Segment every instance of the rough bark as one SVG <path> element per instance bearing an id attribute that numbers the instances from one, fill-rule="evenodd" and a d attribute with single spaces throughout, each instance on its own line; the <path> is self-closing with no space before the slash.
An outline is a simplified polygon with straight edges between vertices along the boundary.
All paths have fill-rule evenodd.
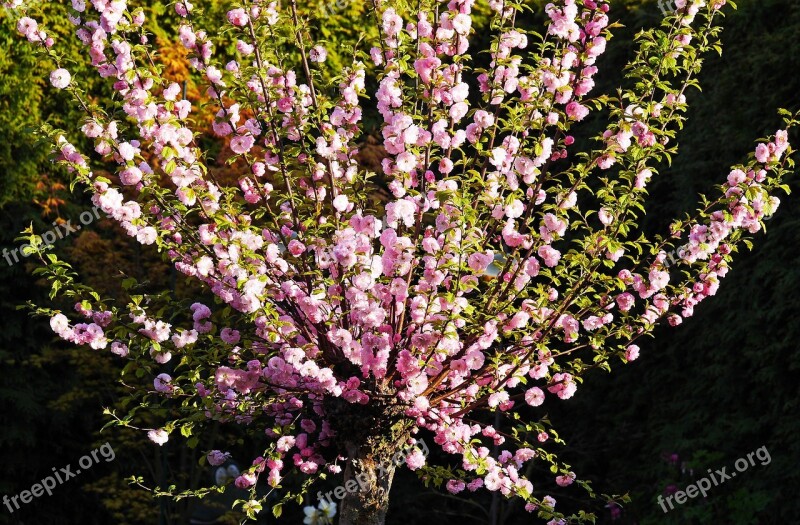
<path id="1" fill-rule="evenodd" d="M 404 459 L 404 444 L 410 435 L 408 424 L 402 421 L 403 407 L 394 396 L 375 396 L 370 405 L 354 405 L 335 398 L 326 402 L 326 413 L 336 424 L 336 441 L 342 454 L 348 458 L 344 470 L 344 488 L 346 492 L 339 509 L 339 525 L 384 525 L 388 510 L 391 485 L 396 468 Z"/>
<path id="2" fill-rule="evenodd" d="M 344 474 L 345 489 L 356 489 L 347 493 L 341 503 L 340 518 L 339 525 L 384 525 L 389 505 L 389 495 L 396 466 L 393 460 L 394 451 L 391 446 L 377 438 L 370 439 L 368 443 L 360 446 L 353 443 L 348 444 L 348 460 Z"/>

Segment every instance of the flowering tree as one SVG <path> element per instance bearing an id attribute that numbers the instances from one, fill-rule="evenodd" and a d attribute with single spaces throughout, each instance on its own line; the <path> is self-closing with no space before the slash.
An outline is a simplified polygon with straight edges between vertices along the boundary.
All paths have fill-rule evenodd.
<path id="1" fill-rule="evenodd" d="M 639 33 L 638 50 L 626 69 L 626 85 L 615 94 L 589 97 L 611 28 L 606 1 L 559 0 L 544 7 L 549 20 L 542 34 L 522 27 L 527 4 L 511 0 L 489 0 L 491 40 L 485 65 L 468 55 L 474 0 L 374 0 L 371 50 L 352 49 L 352 64 L 329 82 L 321 72 L 328 51 L 312 39 L 312 26 L 293 1 L 236 0 L 216 37 L 199 28 L 210 24 L 201 9 L 184 0 L 174 3 L 188 60 L 216 107 L 212 138 L 194 133 L 193 106 L 165 76 L 143 28 L 144 12 L 122 0 L 73 0 L 75 31 L 100 76 L 113 83 L 118 103 L 93 104 L 58 53 L 58 45 L 35 19 L 35 8 L 16 0 L 6 5 L 19 11 L 18 31 L 53 61 L 52 86 L 67 91 L 87 114 L 81 132 L 95 143 L 92 155 L 79 151 L 61 130 L 46 129 L 58 158 L 92 194 L 92 201 L 143 245 L 155 244 L 183 275 L 204 285 L 209 300 L 186 303 L 167 293 L 136 295 L 136 284 L 127 281 L 131 302 L 120 305 L 80 285 L 67 265 L 30 238 L 56 293 L 76 301 L 77 321 L 48 308 L 38 308 L 61 338 L 130 360 L 125 374 L 151 380 L 153 386 L 131 394 L 152 404 L 158 398 L 178 413 L 159 428 L 145 429 L 153 443 L 164 444 L 176 430 L 191 441 L 213 420 L 237 424 L 265 438 L 264 453 L 236 478 L 235 486 L 251 490 L 242 508 L 253 518 L 272 491 L 284 496 L 273 511 L 295 495 L 281 485 L 286 475 L 301 474 L 304 490 L 327 473 L 343 473 L 347 493 L 341 503 L 340 524 L 384 524 L 397 450 L 407 466 L 453 493 L 485 489 L 524 499 L 527 510 L 556 525 L 592 517 L 559 513 L 548 484 L 590 486 L 557 459 L 546 442 L 558 439 L 540 408 L 546 401 L 571 398 L 589 370 L 637 359 L 640 340 L 662 322 L 677 326 L 701 301 L 715 293 L 734 251 L 777 209 L 782 177 L 793 168 L 787 131 L 798 122 L 784 111 L 786 127 L 760 143 L 745 164 L 732 168 L 715 198 L 704 198 L 695 214 L 674 221 L 662 235 L 648 236 L 636 225 L 645 210 L 648 182 L 677 150 L 672 140 L 685 119 L 686 97 L 708 52 L 720 49 L 718 18 L 725 1 L 682 0 L 659 28 Z M 386 155 L 381 164 L 392 197 L 377 207 L 370 197 L 372 174 L 357 163 L 364 110 L 378 111 Z M 604 131 L 578 150 L 572 130 L 594 109 L 609 119 Z M 219 179 L 208 167 L 214 141 L 223 144 L 239 174 L 236 180 Z M 426 434 L 461 467 L 433 467 L 413 438 Z M 537 460 L 549 466 L 555 480 L 527 480 L 524 467 Z M 506 416 L 505 433 L 485 421 L 487 411 Z M 228 456 L 224 448 L 207 453 L 211 465 L 222 464 Z M 92 172 L 98 162 L 117 165 L 112 177 Z M 121 425 L 136 426 L 136 412 L 114 419 Z M 235 58 L 224 55 L 235 44 Z"/>

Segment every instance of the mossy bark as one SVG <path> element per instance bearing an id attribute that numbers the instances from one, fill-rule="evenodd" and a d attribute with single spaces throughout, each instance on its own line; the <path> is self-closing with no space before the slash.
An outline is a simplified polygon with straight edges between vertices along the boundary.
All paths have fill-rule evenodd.
<path id="1" fill-rule="evenodd" d="M 396 466 L 393 460 L 394 450 L 392 446 L 378 438 L 371 438 L 366 444 L 358 445 L 352 442 L 348 446 L 348 460 L 344 474 L 345 488 L 349 489 L 341 504 L 339 525 L 384 525 L 389 505 L 389 495 Z"/>
<path id="2" fill-rule="evenodd" d="M 384 525 L 389 506 L 389 495 L 395 471 L 404 458 L 403 454 L 404 444 L 410 435 L 408 423 L 403 421 L 402 414 L 404 408 L 393 395 L 375 398 L 370 405 L 354 405 L 337 399 L 327 402 L 327 413 L 336 424 L 336 441 L 343 455 L 347 457 L 344 473 L 344 487 L 346 491 L 339 510 L 339 525 Z"/>

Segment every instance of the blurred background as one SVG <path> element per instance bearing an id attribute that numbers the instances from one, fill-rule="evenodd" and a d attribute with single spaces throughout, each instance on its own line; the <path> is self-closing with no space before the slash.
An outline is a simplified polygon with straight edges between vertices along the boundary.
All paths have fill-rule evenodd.
<path id="1" fill-rule="evenodd" d="M 633 502 L 622 507 L 592 500 L 578 487 L 558 491 L 560 509 L 592 508 L 601 523 L 758 525 L 770 523 L 797 523 L 800 518 L 800 475 L 795 467 L 800 459 L 800 321 L 800 211 L 797 192 L 800 183 L 796 177 L 788 182 L 795 192 L 785 198 L 776 217 L 767 223 L 768 236 L 758 236 L 752 252 L 740 254 L 718 294 L 678 328 L 661 329 L 655 338 L 642 344 L 642 356 L 634 363 L 591 375 L 573 399 L 551 406 L 549 416 L 567 444 L 558 452 L 581 478 L 590 480 L 598 493 L 631 495 Z M 0 494 L 14 495 L 107 442 L 115 449 L 115 460 L 103 461 L 12 514 L 0 506 L 0 523 L 36 525 L 187 525 L 191 523 L 236 523 L 236 514 L 223 512 L 237 496 L 231 493 L 199 502 L 160 500 L 124 480 L 133 475 L 145 476 L 148 486 L 175 483 L 182 489 L 215 482 L 227 475 L 197 464 L 202 451 L 212 447 L 210 440 L 191 450 L 177 441 L 155 448 L 141 434 L 115 429 L 102 432 L 104 407 L 118 408 L 122 391 L 117 379 L 123 362 L 106 352 L 77 349 L 57 341 L 45 320 L 32 318 L 17 306 L 30 301 L 47 305 L 47 289 L 31 273 L 35 265 L 20 255 L 15 237 L 31 224 L 40 234 L 68 221 L 82 228 L 55 242 L 55 252 L 74 265 L 82 280 L 104 294 L 124 300 L 121 275 L 133 276 L 150 287 L 190 294 L 156 252 L 137 245 L 104 218 L 80 223 L 92 206 L 80 188 L 70 193 L 68 177 L 49 162 L 48 152 L 32 132 L 42 120 L 69 131 L 74 139 L 81 115 L 44 83 L 47 69 L 16 35 L 13 23 L 4 12 L 0 21 L 0 285 Z M 679 138 L 682 152 L 651 186 L 646 227 L 660 227 L 670 218 L 693 209 L 698 193 L 709 193 L 752 148 L 755 139 L 775 132 L 781 124 L 776 108 L 800 109 L 800 4 L 793 0 L 741 0 L 725 21 L 723 57 L 709 56 L 700 79 L 704 91 L 689 93 L 689 121 Z M 463 498 L 425 487 L 412 473 L 401 471 L 394 483 L 388 524 L 419 523 L 508 525 L 535 522 L 519 505 L 479 493 Z M 612 18 L 622 24 L 600 64 L 597 92 L 607 92 L 619 85 L 635 32 L 660 22 L 662 1 L 613 1 Z M 364 24 L 364 0 L 329 2 L 310 0 L 303 9 L 323 15 L 326 25 L 316 29 L 332 51 L 329 66 L 335 71 L 339 44 L 353 41 Z M 708 470 L 728 466 L 762 446 L 769 451 L 771 463 L 755 467 L 665 515 L 655 498 L 681 490 Z M 171 29 L 166 4 L 150 2 L 148 10 L 169 77 L 180 82 L 188 78 L 180 48 L 168 38 Z M 223 469 L 230 474 L 238 453 L 245 462 L 259 447 L 232 428 L 219 428 L 215 442 L 230 442 L 235 458 Z M 374 169 L 381 156 L 375 119 L 369 122 L 361 161 Z M 45 17 L 49 27 L 66 36 L 70 31 L 61 3 L 51 2 Z M 263 514 L 264 523 L 302 523 L 302 507 L 287 508 L 279 521 Z M 582 126 L 587 135 L 604 124 L 600 117 Z M 199 100 L 201 89 L 187 82 L 188 97 Z M 99 80 L 91 89 L 96 98 L 108 95 Z M 215 170 L 229 170 L 220 151 Z M 80 80 L 90 79 L 91 71 L 77 69 Z M 529 23 L 542 24 L 541 15 L 533 14 Z M 223 2 L 208 2 L 212 9 L 224 9 Z M 552 476 L 542 471 L 543 490 Z M 70 56 L 80 62 L 79 48 Z"/>

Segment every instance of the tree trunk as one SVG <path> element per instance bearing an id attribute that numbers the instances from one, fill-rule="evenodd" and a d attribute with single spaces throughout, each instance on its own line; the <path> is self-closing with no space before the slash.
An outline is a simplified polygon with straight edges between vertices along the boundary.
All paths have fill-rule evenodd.
<path id="1" fill-rule="evenodd" d="M 338 494 L 334 491 L 334 497 L 341 500 L 338 515 L 340 525 L 384 525 L 389 505 L 389 496 L 392 480 L 397 466 L 404 461 L 410 432 L 410 424 L 402 416 L 406 407 L 393 395 L 376 395 L 368 406 L 354 405 L 339 398 L 330 397 L 326 400 L 325 411 L 330 420 L 336 422 L 336 443 L 339 453 L 348 457 L 345 467 L 343 486 L 337 488 Z"/>
<path id="2" fill-rule="evenodd" d="M 341 503 L 339 525 L 384 525 L 389 505 L 389 496 L 392 480 L 396 469 L 395 456 L 396 451 L 390 440 L 373 439 L 364 444 L 347 443 L 348 459 L 344 474 L 344 487 L 347 492 Z"/>

